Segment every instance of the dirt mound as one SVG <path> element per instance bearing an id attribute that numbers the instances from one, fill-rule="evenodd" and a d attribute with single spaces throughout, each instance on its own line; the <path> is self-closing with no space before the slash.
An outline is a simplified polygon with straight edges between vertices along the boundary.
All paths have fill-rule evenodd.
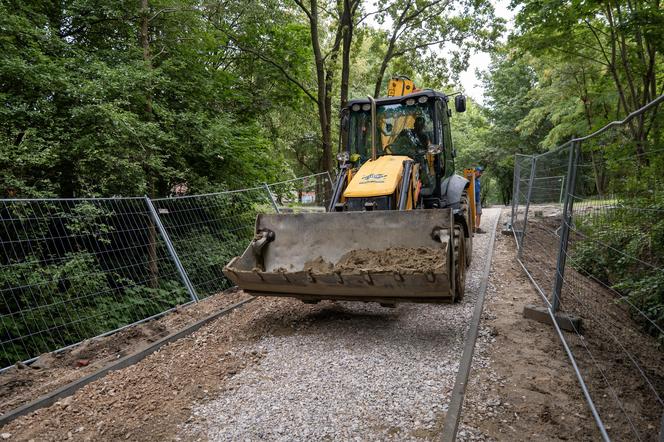
<path id="1" fill-rule="evenodd" d="M 334 265 L 331 263 L 326 261 L 320 256 L 305 263 L 304 271 L 313 273 L 314 274 L 328 274 L 334 272 Z"/>
<path id="2" fill-rule="evenodd" d="M 310 261 L 306 262 L 303 270 L 315 274 L 329 274 L 335 272 L 346 274 L 359 274 L 366 271 L 377 272 L 385 272 L 396 271 L 407 274 L 434 272 L 442 272 L 445 268 L 446 260 L 443 249 L 422 247 L 414 248 L 395 247 L 382 250 L 359 249 L 350 251 L 342 256 L 336 264 L 326 261 L 320 256 Z"/>
<path id="3" fill-rule="evenodd" d="M 354 250 L 343 255 L 335 266 L 335 270 L 347 273 L 366 271 L 382 272 L 383 271 L 398 271 L 402 273 L 415 273 L 438 272 L 444 269 L 446 260 L 442 249 L 419 247 L 421 248 L 391 248 L 379 251 L 364 249 Z"/>
<path id="4" fill-rule="evenodd" d="M 75 380 L 92 373 L 126 355 L 138 352 L 155 341 L 167 335 L 199 320 L 218 310 L 247 297 L 245 293 L 229 291 L 225 293 L 209 297 L 198 303 L 178 308 L 161 318 L 127 328 L 111 335 L 87 340 L 68 350 L 57 353 L 43 353 L 32 365 L 18 364 L 0 374 L 0 413 L 5 413 L 38 397 L 53 391 Z"/>

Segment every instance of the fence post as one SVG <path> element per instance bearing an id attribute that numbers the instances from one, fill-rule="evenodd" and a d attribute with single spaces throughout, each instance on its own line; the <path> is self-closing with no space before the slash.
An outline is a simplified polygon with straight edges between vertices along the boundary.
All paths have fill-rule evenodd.
<path id="1" fill-rule="evenodd" d="M 512 205 L 510 225 L 511 230 L 516 231 L 514 230 L 515 222 L 515 218 L 518 206 L 520 187 L 519 189 L 520 177 L 520 164 L 518 161 L 518 157 L 519 156 L 515 155 L 515 164 L 513 181 Z"/>
<path id="2" fill-rule="evenodd" d="M 196 291 L 180 261 L 168 234 L 165 229 L 157 212 L 151 200 L 146 196 L 143 197 L 149 210 L 152 220 L 156 225 L 166 245 L 168 251 L 186 288 L 190 295 L 192 301 L 197 302 L 199 301 Z"/>
<path id="3" fill-rule="evenodd" d="M 267 183 L 263 183 L 263 185 L 269 197 L 271 203 L 276 213 L 279 214 L 280 212 L 276 201 Z"/>
<path id="4" fill-rule="evenodd" d="M 531 158 L 531 168 L 529 182 L 529 186 L 526 201 L 524 216 L 524 221 L 523 228 L 519 236 L 520 239 L 519 244 L 519 249 L 517 255 L 519 259 L 522 257 L 523 246 L 523 242 L 527 229 L 528 213 L 532 194 L 533 184 L 536 168 L 537 157 L 533 155 Z"/>
<path id="5" fill-rule="evenodd" d="M 556 267 L 556 276 L 552 293 L 552 299 L 551 303 L 553 312 L 557 312 L 559 308 L 559 302 L 564 280 L 564 274 L 568 248 L 569 230 L 572 219 L 573 195 L 576 179 L 576 165 L 580 150 L 578 141 L 572 141 L 568 161 L 568 167 L 567 180 L 565 184 L 565 196 L 563 206 L 562 221 L 559 245 L 559 250 Z"/>

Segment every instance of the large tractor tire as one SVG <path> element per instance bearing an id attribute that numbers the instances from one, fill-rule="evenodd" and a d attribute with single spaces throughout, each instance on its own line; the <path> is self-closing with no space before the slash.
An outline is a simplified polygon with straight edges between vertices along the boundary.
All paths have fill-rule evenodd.
<path id="1" fill-rule="evenodd" d="M 466 240 L 463 228 L 460 224 L 455 224 L 454 231 L 453 246 L 454 244 L 454 258 L 453 262 L 454 270 L 454 302 L 459 302 L 462 300 L 465 293 L 466 263 Z"/>

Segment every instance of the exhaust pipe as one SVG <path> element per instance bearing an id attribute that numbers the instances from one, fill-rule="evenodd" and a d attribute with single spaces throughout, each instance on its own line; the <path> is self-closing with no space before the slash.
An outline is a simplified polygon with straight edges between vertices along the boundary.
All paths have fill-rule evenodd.
<path id="1" fill-rule="evenodd" d="M 370 95 L 367 95 L 368 98 L 371 104 L 371 140 L 372 156 L 372 160 L 376 160 L 377 155 L 376 148 L 375 140 L 376 130 L 376 103 L 374 98 Z"/>

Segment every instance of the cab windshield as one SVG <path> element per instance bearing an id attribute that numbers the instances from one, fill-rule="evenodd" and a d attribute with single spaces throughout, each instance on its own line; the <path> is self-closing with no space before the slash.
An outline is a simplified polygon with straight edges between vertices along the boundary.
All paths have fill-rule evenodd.
<path id="1" fill-rule="evenodd" d="M 423 103 L 378 105 L 376 111 L 376 152 L 378 157 L 386 154 L 405 155 L 418 160 L 426 154 L 428 145 L 434 142 L 433 138 L 434 130 L 433 119 L 433 100 Z M 349 138 L 350 154 L 359 154 L 361 163 L 371 158 L 371 114 L 369 104 L 354 105 L 350 113 Z"/>

